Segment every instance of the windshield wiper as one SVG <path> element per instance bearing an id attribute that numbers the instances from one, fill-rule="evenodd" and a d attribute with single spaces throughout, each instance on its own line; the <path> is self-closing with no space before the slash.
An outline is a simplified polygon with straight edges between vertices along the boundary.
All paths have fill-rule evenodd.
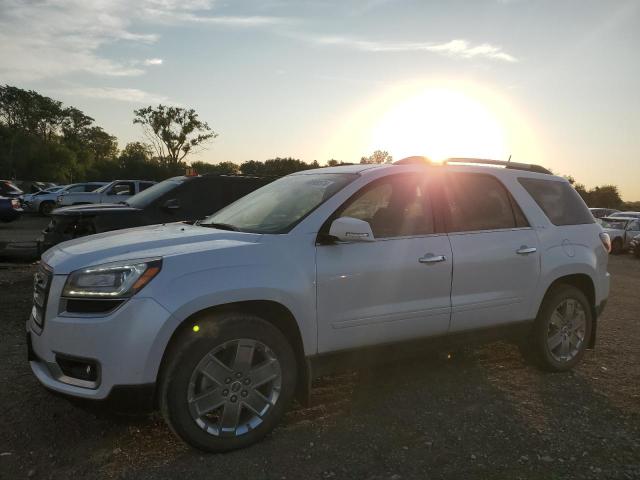
<path id="1" fill-rule="evenodd" d="M 235 231 L 239 231 L 239 229 L 235 226 L 230 224 L 224 223 L 206 223 L 196 222 L 196 225 L 199 226 L 208 228 L 212 228 L 224 230 Z"/>

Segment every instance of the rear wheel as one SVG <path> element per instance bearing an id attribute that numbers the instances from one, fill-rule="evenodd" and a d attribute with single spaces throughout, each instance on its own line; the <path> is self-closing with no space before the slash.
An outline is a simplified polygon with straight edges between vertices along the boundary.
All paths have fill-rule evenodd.
<path id="1" fill-rule="evenodd" d="M 559 285 L 549 292 L 544 300 L 533 328 L 533 336 L 528 346 L 532 357 L 541 368 L 551 371 L 565 371 L 574 367 L 583 357 L 590 337 L 593 324 L 593 317 L 588 300 L 582 291 L 570 285 Z"/>
<path id="2" fill-rule="evenodd" d="M 212 452 L 221 452 L 249 446 L 267 435 L 279 422 L 293 397 L 297 377 L 295 356 L 289 343 L 280 331 L 268 322 L 250 315 L 228 313 L 219 314 L 184 331 L 172 349 L 161 379 L 160 402 L 163 415 L 174 432 L 187 443 L 196 448 Z"/>
<path id="3" fill-rule="evenodd" d="M 53 211 L 55 207 L 55 203 L 50 201 L 46 202 L 42 202 L 40 205 L 39 209 L 39 213 L 43 215 L 48 215 Z"/>

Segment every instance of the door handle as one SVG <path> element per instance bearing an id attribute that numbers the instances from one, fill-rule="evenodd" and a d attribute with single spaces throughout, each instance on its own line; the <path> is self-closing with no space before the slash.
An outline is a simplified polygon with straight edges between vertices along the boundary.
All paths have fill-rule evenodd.
<path id="1" fill-rule="evenodd" d="M 446 261 L 446 256 L 442 255 L 439 255 L 427 254 L 417 260 L 421 263 L 436 263 Z"/>
<path id="2" fill-rule="evenodd" d="M 520 255 L 524 255 L 536 252 L 538 250 L 534 247 L 527 247 L 526 245 L 522 245 L 517 251 L 516 249 L 516 253 Z"/>

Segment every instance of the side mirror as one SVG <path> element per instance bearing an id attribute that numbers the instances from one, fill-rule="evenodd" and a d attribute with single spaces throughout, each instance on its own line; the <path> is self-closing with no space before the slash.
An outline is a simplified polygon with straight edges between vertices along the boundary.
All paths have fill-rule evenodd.
<path id="1" fill-rule="evenodd" d="M 168 210 L 175 210 L 180 209 L 180 204 L 178 200 L 179 199 L 172 198 L 174 199 L 168 199 L 162 206 L 163 209 Z"/>
<path id="2" fill-rule="evenodd" d="M 332 222 L 330 227 L 329 234 L 341 241 L 356 242 L 374 241 L 375 239 L 370 225 L 368 222 L 358 219 L 350 217 L 340 217 Z"/>

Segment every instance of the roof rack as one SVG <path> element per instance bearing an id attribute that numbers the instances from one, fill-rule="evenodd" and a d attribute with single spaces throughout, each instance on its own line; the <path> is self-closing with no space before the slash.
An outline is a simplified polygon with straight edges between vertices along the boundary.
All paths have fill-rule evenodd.
<path id="1" fill-rule="evenodd" d="M 505 168 L 547 174 L 552 174 L 551 171 L 541 166 L 533 164 L 529 164 L 507 161 L 486 159 L 468 158 L 449 158 L 444 161 L 443 164 L 468 164 L 491 165 L 502 166 Z"/>
<path id="2" fill-rule="evenodd" d="M 424 164 L 429 165 L 433 163 L 427 157 L 421 156 L 410 156 L 393 162 L 393 165 L 403 165 L 420 164 Z"/>

